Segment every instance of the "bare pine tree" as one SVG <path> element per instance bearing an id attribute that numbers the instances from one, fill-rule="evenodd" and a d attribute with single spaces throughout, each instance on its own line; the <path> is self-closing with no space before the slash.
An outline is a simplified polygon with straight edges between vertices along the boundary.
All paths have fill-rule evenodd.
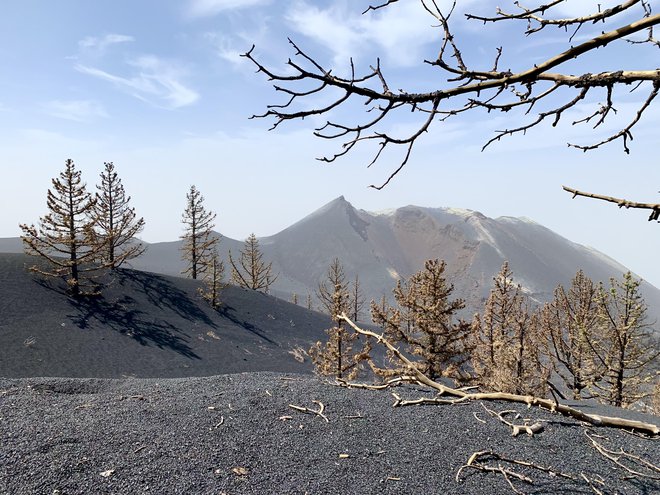
<path id="1" fill-rule="evenodd" d="M 483 317 L 476 315 L 472 325 L 472 337 L 475 348 L 471 358 L 476 382 L 486 389 L 509 393 L 542 396 L 546 393 L 549 370 L 542 362 L 543 341 L 541 336 L 539 316 L 531 312 L 527 298 L 523 295 L 521 286 L 514 283 L 508 263 L 504 262 L 501 270 L 494 279 L 494 285 L 485 304 Z"/>
<path id="2" fill-rule="evenodd" d="M 73 160 L 69 159 L 65 163 L 65 168 L 58 178 L 52 179 L 52 187 L 47 194 L 47 205 L 49 213 L 39 219 L 39 226 L 23 224 L 19 225 L 23 232 L 22 239 L 26 253 L 46 260 L 51 268 L 43 269 L 34 264 L 31 270 L 47 276 L 63 277 L 66 281 L 72 296 L 76 297 L 85 293 L 81 287 L 84 274 L 99 268 L 93 264 L 98 255 L 98 245 L 94 244 L 92 231 L 94 223 L 91 217 L 95 202 L 81 179 L 81 172 L 76 170 Z"/>
<path id="3" fill-rule="evenodd" d="M 203 272 L 202 278 L 205 286 L 199 289 L 200 293 L 205 300 L 210 304 L 212 308 L 217 309 L 221 304 L 220 295 L 225 286 L 223 281 L 225 270 L 224 262 L 220 258 L 216 248 L 214 247 L 211 253 L 210 259 L 206 268 Z"/>
<path id="4" fill-rule="evenodd" d="M 298 297 L 297 293 L 293 292 L 291 298 L 291 302 L 296 305 L 298 305 Z"/>
<path id="5" fill-rule="evenodd" d="M 608 292 L 601 286 L 598 293 L 601 337 L 595 340 L 592 347 L 598 359 L 605 369 L 603 380 L 596 385 L 600 399 L 608 404 L 620 407 L 628 407 L 649 395 L 649 390 L 653 377 L 652 370 L 660 355 L 660 346 L 651 326 L 646 320 L 647 307 L 639 291 L 641 281 L 634 278 L 628 271 L 620 282 L 612 278 Z"/>
<path id="6" fill-rule="evenodd" d="M 339 259 L 335 258 L 328 269 L 327 278 L 319 284 L 317 295 L 323 307 L 332 318 L 335 326 L 327 330 L 328 340 L 325 344 L 320 341 L 310 348 L 309 354 L 319 373 L 325 375 L 334 375 L 338 378 L 353 379 L 359 371 L 361 362 L 368 360 L 371 347 L 371 343 L 367 340 L 360 351 L 354 353 L 353 342 L 357 339 L 357 335 L 354 331 L 345 329 L 344 321 L 338 317 L 343 313 L 348 312 L 351 305 L 351 296 L 342 266 Z"/>
<path id="7" fill-rule="evenodd" d="M 351 301 L 350 314 L 353 321 L 355 323 L 359 322 L 359 317 L 360 313 L 364 307 L 365 301 L 364 297 L 360 288 L 359 276 L 356 274 L 355 278 L 352 284 L 351 293 Z"/>
<path id="8" fill-rule="evenodd" d="M 306 306 L 309 311 L 313 310 L 313 306 L 311 294 L 307 294 L 306 302 Z"/>
<path id="9" fill-rule="evenodd" d="M 106 266 L 112 269 L 118 268 L 126 262 L 143 254 L 146 248 L 142 243 L 136 240 L 136 236 L 143 230 L 145 223 L 143 218 L 137 218 L 134 208 L 129 206 L 131 197 L 126 195 L 121 180 L 115 171 L 113 162 L 104 162 L 105 169 L 101 174 L 101 183 L 96 186 L 98 191 L 95 195 L 95 203 L 91 214 L 94 220 L 94 226 L 95 242 L 102 246 L 100 250 L 100 260 Z"/>
<path id="10" fill-rule="evenodd" d="M 657 374 L 656 377 L 655 385 L 653 389 L 653 393 L 651 399 L 651 412 L 656 415 L 660 416 L 660 374 Z"/>
<path id="11" fill-rule="evenodd" d="M 447 283 L 444 273 L 446 266 L 445 262 L 436 259 L 426 261 L 424 270 L 417 272 L 406 282 L 399 281 L 393 292 L 397 307 L 386 306 L 385 310 L 373 301 L 371 306 L 372 318 L 375 324 L 384 327 L 385 334 L 393 341 L 403 345 L 405 351 L 417 358 L 416 365 L 420 371 L 433 380 L 443 376 L 461 380 L 465 377 L 464 365 L 468 361 L 471 348 L 469 341 L 471 324 L 460 319 L 456 320 L 456 314 L 466 306 L 462 299 L 450 299 L 454 288 L 452 284 Z"/>
<path id="12" fill-rule="evenodd" d="M 272 262 L 266 263 L 263 259 L 263 255 L 259 247 L 259 242 L 253 232 L 246 240 L 243 248 L 240 252 L 240 258 L 236 261 L 232 256 L 231 251 L 229 251 L 229 259 L 232 271 L 232 280 L 238 285 L 243 288 L 259 291 L 263 291 L 268 293 L 270 286 L 277 280 L 277 275 L 274 275 L 272 269 Z"/>
<path id="13" fill-rule="evenodd" d="M 180 238 L 184 241 L 181 248 L 183 260 L 187 262 L 187 267 L 182 273 L 196 279 L 207 271 L 211 265 L 214 251 L 219 241 L 219 237 L 213 231 L 216 214 L 206 210 L 203 204 L 205 199 L 193 184 L 186 196 L 186 207 L 182 216 L 182 222 L 184 226 L 184 233 Z"/>
<path id="14" fill-rule="evenodd" d="M 542 332 L 547 338 L 548 351 L 554 370 L 571 392 L 574 400 L 579 400 L 599 378 L 603 372 L 591 347 L 591 343 L 599 335 L 599 308 L 597 286 L 580 270 L 573 279 L 570 287 L 567 292 L 561 285 L 555 290 L 553 301 L 545 305 L 542 311 Z"/>

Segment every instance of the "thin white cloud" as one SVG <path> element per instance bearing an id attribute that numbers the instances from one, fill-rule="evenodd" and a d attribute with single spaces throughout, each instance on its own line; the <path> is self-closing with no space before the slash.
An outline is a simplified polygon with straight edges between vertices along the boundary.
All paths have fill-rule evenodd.
<path id="1" fill-rule="evenodd" d="M 611 8 L 621 3 L 621 0 L 582 0 L 580 1 L 566 1 L 555 6 L 548 14 L 552 13 L 554 18 L 558 14 L 567 17 L 576 17 L 588 15 Z"/>
<path id="2" fill-rule="evenodd" d="M 333 64 L 338 67 L 346 65 L 350 57 L 359 58 L 360 54 L 368 54 L 367 50 L 373 50 L 391 65 L 402 67 L 407 67 L 419 64 L 423 58 L 433 57 L 433 53 L 425 50 L 427 44 L 438 41 L 442 34 L 436 26 L 439 22 L 427 12 L 419 2 L 404 2 L 392 4 L 388 8 L 361 15 L 355 4 L 348 2 L 334 2 L 324 9 L 312 2 L 302 0 L 294 3 L 284 16 L 292 28 L 330 50 L 333 55 Z M 462 11 L 475 0 L 467 0 L 461 3 L 461 12 L 455 12 L 454 17 L 462 24 Z M 446 7 L 446 2 L 438 1 L 438 5 L 442 8 Z"/>
<path id="3" fill-rule="evenodd" d="M 108 116 L 104 108 L 99 103 L 88 100 L 53 100 L 44 105 L 45 110 L 48 114 L 56 117 L 79 122 L 87 122 L 99 117 L 106 117 Z"/>
<path id="4" fill-rule="evenodd" d="M 207 17 L 214 16 L 223 12 L 243 9 L 260 6 L 268 4 L 272 0 L 190 0 L 188 7 L 188 14 L 192 17 Z"/>
<path id="5" fill-rule="evenodd" d="M 135 41 L 134 37 L 128 35 L 116 34 L 108 34 L 101 37 L 97 37 L 89 36 L 84 38 L 78 42 L 78 45 L 81 50 L 92 50 L 103 51 L 109 46 L 115 44 L 131 42 Z"/>
<path id="6" fill-rule="evenodd" d="M 138 73 L 130 77 L 118 76 L 97 68 L 79 64 L 74 67 L 80 72 L 106 81 L 127 92 L 135 97 L 161 107 L 174 109 L 194 104 L 199 98 L 199 94 L 183 84 L 181 80 L 185 75 L 183 70 L 174 64 L 163 60 L 153 55 L 139 57 L 127 63 Z"/>
<path id="7" fill-rule="evenodd" d="M 221 33 L 213 33 L 209 32 L 204 34 L 204 38 L 211 44 L 216 54 L 222 59 L 229 62 L 234 65 L 238 66 L 244 62 L 244 58 L 241 58 L 241 54 L 245 53 L 245 46 L 242 50 L 237 48 L 234 39 Z"/>

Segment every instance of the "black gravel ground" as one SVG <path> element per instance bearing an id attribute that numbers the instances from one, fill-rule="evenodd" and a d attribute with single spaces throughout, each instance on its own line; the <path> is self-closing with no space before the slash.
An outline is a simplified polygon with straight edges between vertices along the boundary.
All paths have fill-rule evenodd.
<path id="1" fill-rule="evenodd" d="M 201 378 L 169 379 L 0 379 L 0 494 L 132 494 L 136 493 L 181 494 L 435 494 L 446 493 L 493 494 L 518 492 L 539 494 L 660 493 L 660 481 L 633 476 L 595 450 L 584 432 L 612 450 L 623 449 L 656 465 L 660 464 L 660 440 L 645 439 L 616 429 L 586 428 L 576 421 L 536 409 L 504 403 L 487 403 L 492 410 L 517 409 L 523 418 L 545 421 L 545 430 L 537 435 L 512 437 L 510 428 L 487 414 L 480 403 L 446 406 L 414 406 L 393 408 L 391 392 L 339 388 L 313 376 L 269 373 L 249 373 Z M 528 483 L 500 473 L 464 469 L 457 482 L 457 472 L 474 452 L 485 450 L 552 469 L 556 474 L 515 466 L 507 467 L 533 481 Z M 315 400 L 324 404 L 327 422 L 319 416 L 296 411 L 289 404 L 316 409 Z M 410 386 L 396 389 L 403 397 L 416 398 L 425 393 Z M 633 468 L 646 474 L 660 475 L 642 467 Z M 658 418 L 646 416 L 645 421 L 658 422 Z M 559 477 L 559 471 L 574 478 Z M 498 466 L 493 459 L 487 465 Z"/>

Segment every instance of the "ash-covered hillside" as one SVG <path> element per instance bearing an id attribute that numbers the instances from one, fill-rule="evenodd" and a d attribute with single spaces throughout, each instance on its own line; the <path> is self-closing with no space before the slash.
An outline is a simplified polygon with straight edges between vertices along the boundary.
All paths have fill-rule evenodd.
<path id="1" fill-rule="evenodd" d="M 35 260 L 21 254 L 0 254 L 0 377 L 42 376 L 115 378 L 122 377 L 187 377 L 251 371 L 309 372 L 312 363 L 299 361 L 312 342 L 325 338 L 324 329 L 330 325 L 328 317 L 265 294 L 229 286 L 222 293 L 222 307 L 216 312 L 198 294 L 199 282 L 123 268 L 103 279 L 105 286 L 100 296 L 72 299 L 65 292 L 62 282 L 37 276 L 25 268 Z"/>

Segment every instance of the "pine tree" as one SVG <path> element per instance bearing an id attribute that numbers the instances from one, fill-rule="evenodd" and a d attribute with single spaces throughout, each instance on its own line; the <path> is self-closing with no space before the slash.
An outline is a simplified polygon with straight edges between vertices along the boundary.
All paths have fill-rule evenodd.
<path id="1" fill-rule="evenodd" d="M 81 181 L 81 172 L 76 170 L 73 160 L 69 159 L 65 161 L 65 168 L 58 178 L 51 179 L 53 188 L 47 191 L 47 205 L 49 213 L 39 219 L 39 227 L 25 224 L 19 225 L 23 232 L 22 240 L 27 254 L 44 258 L 50 265 L 50 269 L 42 269 L 35 265 L 30 270 L 49 276 L 62 277 L 66 280 L 72 296 L 76 297 L 85 293 L 81 287 L 83 280 L 89 280 L 84 274 L 97 269 L 93 262 L 98 254 L 98 246 L 93 241 L 93 221 L 91 217 L 95 202 L 93 197 L 86 191 L 86 184 Z"/>
<path id="2" fill-rule="evenodd" d="M 358 274 L 356 275 L 352 285 L 351 294 L 351 305 L 350 312 L 352 320 L 357 323 L 359 320 L 359 316 L 365 304 L 365 300 L 360 288 L 360 283 Z"/>
<path id="3" fill-rule="evenodd" d="M 313 310 L 313 306 L 311 294 L 308 293 L 307 295 L 306 302 L 306 306 L 309 311 Z"/>
<path id="4" fill-rule="evenodd" d="M 147 248 L 134 238 L 143 230 L 145 223 L 143 218 L 137 218 L 134 208 L 129 206 L 131 197 L 126 195 L 121 180 L 115 171 L 113 162 L 104 162 L 105 169 L 101 174 L 101 183 L 96 186 L 98 191 L 95 195 L 95 203 L 91 214 L 94 220 L 94 227 L 95 241 L 100 247 L 100 261 L 106 266 L 112 269 L 116 269 L 126 262 L 143 254 Z"/>
<path id="5" fill-rule="evenodd" d="M 457 313 L 466 306 L 462 299 L 450 299 L 454 288 L 452 284 L 448 284 L 444 275 L 446 263 L 436 259 L 426 261 L 424 269 L 412 275 L 407 282 L 398 282 L 393 292 L 397 306 L 393 307 L 383 303 L 382 307 L 373 301 L 371 306 L 372 318 L 375 324 L 382 326 L 387 337 L 393 342 L 403 344 L 403 350 L 417 358 L 416 364 L 419 370 L 433 380 L 443 376 L 460 380 L 464 378 L 464 365 L 469 358 L 470 348 L 469 340 L 470 324 L 462 320 L 455 320 Z"/>
<path id="6" fill-rule="evenodd" d="M 210 304 L 212 308 L 216 309 L 221 306 L 220 294 L 225 285 L 223 281 L 225 270 L 224 262 L 220 258 L 216 249 L 214 248 L 211 254 L 209 264 L 203 271 L 203 277 L 204 287 L 200 288 L 199 291 L 203 298 Z"/>
<path id="7" fill-rule="evenodd" d="M 621 282 L 611 278 L 609 292 L 601 286 L 598 292 L 601 336 L 593 341 L 592 347 L 599 361 L 605 368 L 603 380 L 596 384 L 601 401 L 619 407 L 629 407 L 639 400 L 649 395 L 649 387 L 653 378 L 652 369 L 660 356 L 660 347 L 651 326 L 646 320 L 647 307 L 639 290 L 641 281 L 633 277 L 628 271 Z"/>
<path id="8" fill-rule="evenodd" d="M 656 415 L 660 416 L 660 373 L 656 375 L 655 385 L 653 388 L 651 399 L 651 412 Z"/>
<path id="9" fill-rule="evenodd" d="M 229 259 L 232 271 L 232 280 L 240 287 L 252 290 L 268 292 L 270 287 L 278 277 L 272 273 L 272 262 L 266 263 L 263 259 L 263 255 L 259 247 L 259 243 L 254 233 L 253 233 L 245 240 L 244 249 L 240 251 L 240 257 L 236 262 L 232 256 L 231 251 L 229 251 Z"/>
<path id="10" fill-rule="evenodd" d="M 183 243 L 181 249 L 183 258 L 187 263 L 187 267 L 182 273 L 196 279 L 205 273 L 210 267 L 214 251 L 220 238 L 212 231 L 216 214 L 206 210 L 203 204 L 205 199 L 193 184 L 186 196 L 186 207 L 181 219 L 184 225 Z"/>
<path id="11" fill-rule="evenodd" d="M 472 359 L 475 381 L 485 389 L 516 394 L 545 395 L 549 370 L 542 362 L 542 341 L 539 315 L 531 312 L 527 298 L 523 295 L 521 286 L 514 283 L 508 264 L 505 262 L 501 270 L 494 279 L 494 286 L 485 304 L 483 316 L 476 315 L 472 325 L 472 337 L 474 348 Z"/>
<path id="12" fill-rule="evenodd" d="M 339 259 L 335 258 L 328 269 L 326 280 L 319 284 L 317 295 L 323 307 L 331 316 L 334 322 L 334 326 L 326 331 L 328 335 L 328 341 L 324 344 L 319 341 L 309 350 L 309 354 L 319 373 L 326 375 L 334 375 L 338 378 L 354 379 L 359 370 L 361 362 L 368 359 L 371 348 L 371 343 L 367 340 L 360 351 L 354 353 L 352 345 L 357 338 L 357 334 L 345 328 L 344 321 L 338 317 L 343 313 L 347 313 L 351 305 L 349 287 L 346 281 L 343 269 Z"/>
<path id="13" fill-rule="evenodd" d="M 555 372 L 572 392 L 573 399 L 578 400 L 582 398 L 584 391 L 589 389 L 603 372 L 590 345 L 599 333 L 597 286 L 580 270 L 573 279 L 570 287 L 567 292 L 561 285 L 555 290 L 553 301 L 545 305 L 542 311 L 542 334 L 546 336 L 547 350 Z"/>
<path id="14" fill-rule="evenodd" d="M 292 293 L 291 300 L 292 304 L 298 305 L 298 296 L 296 292 Z"/>

